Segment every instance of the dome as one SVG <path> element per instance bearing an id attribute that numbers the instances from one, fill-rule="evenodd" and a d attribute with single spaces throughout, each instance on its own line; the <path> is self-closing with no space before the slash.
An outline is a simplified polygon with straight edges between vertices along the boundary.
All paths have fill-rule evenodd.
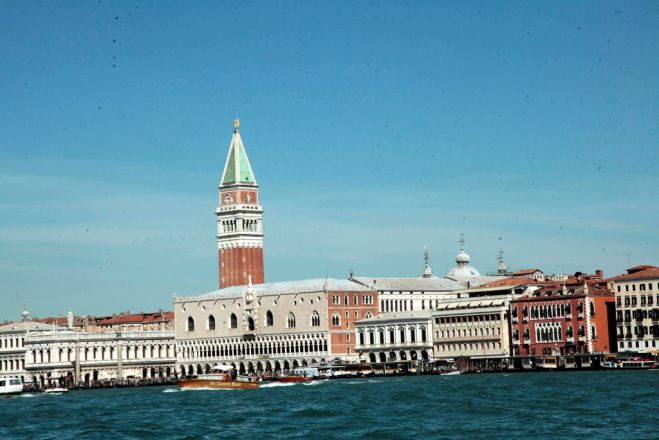
<path id="1" fill-rule="evenodd" d="M 480 276 L 480 274 L 474 267 L 470 266 L 470 258 L 468 254 L 464 251 L 464 236 L 461 236 L 460 241 L 460 250 L 455 259 L 457 265 L 448 272 L 447 277 L 461 277 Z"/>
<path id="2" fill-rule="evenodd" d="M 467 264 L 470 262 L 470 258 L 468 254 L 462 249 L 456 257 L 456 263 L 461 264 L 459 263 L 463 263 Z"/>
<path id="3" fill-rule="evenodd" d="M 471 266 L 467 264 L 463 264 L 458 266 L 451 269 L 447 275 L 447 277 L 453 277 L 451 278 L 460 277 L 480 276 L 480 273 L 476 269 Z"/>

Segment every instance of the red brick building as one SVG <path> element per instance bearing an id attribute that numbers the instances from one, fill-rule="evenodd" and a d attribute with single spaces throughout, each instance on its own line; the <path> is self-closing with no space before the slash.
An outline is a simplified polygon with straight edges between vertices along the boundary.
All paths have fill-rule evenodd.
<path id="1" fill-rule="evenodd" d="M 366 291 L 348 291 L 342 292 L 334 291 L 328 292 L 328 327 L 330 335 L 331 354 L 350 355 L 355 355 L 356 336 L 355 327 L 355 322 L 361 320 L 378 316 L 379 304 L 377 291 L 371 290 Z M 361 285 L 354 283 L 356 287 Z"/>
<path id="2" fill-rule="evenodd" d="M 254 284 L 264 283 L 262 208 L 259 204 L 259 188 L 257 184 L 238 129 L 240 122 L 236 119 L 232 138 L 219 190 L 219 205 L 216 210 L 219 265 L 219 284 L 221 288 L 237 285 L 247 285 L 250 280 Z"/>
<path id="3" fill-rule="evenodd" d="M 512 354 L 518 356 L 553 355 L 587 353 L 607 353 L 616 351 L 615 328 L 615 298 L 613 293 L 608 290 L 606 284 L 602 279 L 602 274 L 600 270 L 596 275 L 579 274 L 570 277 L 563 283 L 548 283 L 531 294 L 511 301 Z"/>

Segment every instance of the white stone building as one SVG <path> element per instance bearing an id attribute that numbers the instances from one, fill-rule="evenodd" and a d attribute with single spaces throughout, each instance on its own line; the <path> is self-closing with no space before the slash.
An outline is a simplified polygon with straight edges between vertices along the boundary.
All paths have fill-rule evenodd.
<path id="1" fill-rule="evenodd" d="M 456 299 L 442 303 L 433 313 L 432 318 L 433 322 L 432 326 L 434 349 L 435 356 L 444 358 L 467 357 L 474 359 L 496 359 L 500 361 L 510 356 L 510 325 L 508 317 L 509 305 L 513 295 L 503 295 Z"/>
<path id="2" fill-rule="evenodd" d="M 164 378 L 174 374 L 175 356 L 174 331 L 129 331 L 106 333 L 77 332 L 71 329 L 60 329 L 52 331 L 31 332 L 27 334 L 25 341 L 25 370 L 30 380 L 42 387 L 58 384 L 69 386 L 76 384 L 92 385 L 104 381 L 118 381 L 136 379 Z"/>
<path id="3" fill-rule="evenodd" d="M 29 381 L 29 376 L 26 372 L 25 368 L 26 358 L 26 335 L 28 332 L 37 333 L 43 331 L 51 331 L 54 326 L 32 321 L 27 319 L 27 312 L 23 312 L 23 320 L 20 322 L 11 323 L 0 325 L 0 378 L 11 377 L 16 377 L 21 379 L 24 383 Z"/>
<path id="4" fill-rule="evenodd" d="M 645 265 L 629 268 L 626 274 L 607 279 L 609 290 L 614 292 L 616 297 L 617 344 L 619 352 L 646 353 L 659 353 L 659 267 Z"/>
<path id="5" fill-rule="evenodd" d="M 360 360 L 371 363 L 379 363 L 414 360 L 428 361 L 432 360 L 433 354 L 432 325 L 432 318 L 433 310 L 420 310 L 416 311 L 398 312 L 380 314 L 379 316 L 359 321 L 356 326 L 357 343 L 356 347 Z"/>
<path id="6" fill-rule="evenodd" d="M 198 374 L 209 370 L 215 364 L 233 365 L 238 371 L 273 373 L 303 365 L 326 362 L 332 359 L 356 360 L 354 330 L 356 321 L 377 315 L 377 292 L 352 281 L 320 278 L 316 279 L 229 287 L 203 295 L 186 297 L 177 296 L 174 300 L 177 353 L 177 373 L 184 375 Z"/>

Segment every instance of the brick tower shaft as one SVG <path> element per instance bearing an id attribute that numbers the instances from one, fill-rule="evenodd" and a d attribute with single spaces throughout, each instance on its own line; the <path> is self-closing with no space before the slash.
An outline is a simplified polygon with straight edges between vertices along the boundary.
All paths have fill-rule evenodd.
<path id="1" fill-rule="evenodd" d="M 219 189 L 219 205 L 216 210 L 219 265 L 219 284 L 221 288 L 237 285 L 247 285 L 250 279 L 253 284 L 264 283 L 262 208 L 259 204 L 259 188 L 257 184 L 238 129 L 240 121 L 236 120 L 234 126 L 234 132 Z"/>

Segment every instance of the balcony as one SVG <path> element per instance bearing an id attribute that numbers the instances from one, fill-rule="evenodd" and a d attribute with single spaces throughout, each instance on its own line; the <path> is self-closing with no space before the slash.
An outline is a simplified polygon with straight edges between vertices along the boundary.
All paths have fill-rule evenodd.
<path id="1" fill-rule="evenodd" d="M 584 313 L 583 312 L 579 312 L 578 315 L 578 319 L 583 319 L 584 315 Z"/>
<path id="2" fill-rule="evenodd" d="M 567 337 L 566 338 L 566 342 L 569 343 L 574 343 L 574 338 L 573 336 L 569 336 Z"/>
<path id="3" fill-rule="evenodd" d="M 571 320 L 572 318 L 572 314 L 570 313 L 566 313 L 565 318 L 567 320 Z"/>

